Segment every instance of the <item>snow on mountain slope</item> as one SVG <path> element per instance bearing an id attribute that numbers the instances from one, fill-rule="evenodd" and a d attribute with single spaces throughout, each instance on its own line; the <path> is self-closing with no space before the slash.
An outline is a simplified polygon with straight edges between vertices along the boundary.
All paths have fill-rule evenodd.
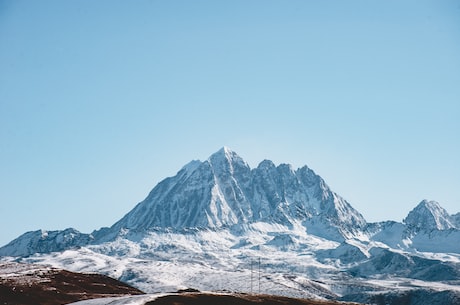
<path id="1" fill-rule="evenodd" d="M 151 295 L 128 296 L 117 297 L 107 298 L 99 298 L 95 299 L 87 300 L 71 303 L 69 304 L 76 305 L 143 305 L 156 299 L 165 294 L 149 294 Z"/>
<path id="2" fill-rule="evenodd" d="M 400 305 L 431 305 L 435 304 L 450 305 L 456 305 L 460 304 L 460 291 L 442 290 L 438 290 L 427 287 L 425 288 L 408 289 L 389 290 L 385 292 L 378 292 L 371 294 L 361 293 L 357 293 L 352 296 L 351 295 L 340 299 L 344 301 L 351 300 L 365 304 Z"/>
<path id="3" fill-rule="evenodd" d="M 408 235 L 407 237 L 407 227 L 405 224 L 391 221 L 369 224 L 367 228 L 367 231 L 372 241 L 379 242 L 386 245 L 391 248 L 400 249 L 407 249 L 411 247 L 412 241 Z"/>
<path id="4" fill-rule="evenodd" d="M 37 254 L 21 260 L 25 262 L 48 264 L 82 272 L 100 272 L 119 279 L 149 293 L 169 292 L 190 287 L 205 291 L 220 291 L 257 292 L 300 297 L 331 298 L 335 299 L 356 293 L 387 293 L 389 280 L 393 282 L 391 290 L 400 289 L 412 289 L 438 286 L 440 290 L 456 290 L 460 283 L 458 279 L 460 256 L 441 257 L 425 257 L 423 253 L 416 254 L 380 248 L 369 243 L 370 250 L 366 250 L 366 245 L 354 240 L 355 245 L 347 243 L 341 244 L 299 232 L 291 231 L 286 227 L 270 225 L 259 223 L 246 230 L 244 235 L 234 235 L 229 229 L 207 230 L 192 230 L 180 232 L 153 231 L 141 237 L 131 232 L 111 242 L 70 250 L 48 254 Z"/>
<path id="5" fill-rule="evenodd" d="M 433 230 L 429 232 L 421 232 L 415 235 L 411 239 L 411 248 L 423 252 L 446 253 L 455 253 L 460 254 L 460 230 L 454 229 L 450 229 L 448 230 Z"/>
<path id="6" fill-rule="evenodd" d="M 129 244 L 124 237 L 108 243 L 48 254 L 38 254 L 23 259 L 24 262 L 47 264 L 83 272 L 100 272 L 119 279 L 149 293 L 174 291 L 190 287 L 201 290 L 212 291 L 224 290 L 247 292 L 254 290 L 282 295 L 331 298 L 335 296 L 328 284 L 314 281 L 315 278 L 321 279 L 324 274 L 335 273 L 337 269 L 317 261 L 313 250 L 335 248 L 336 243 L 306 235 L 295 235 L 286 228 L 280 227 L 269 228 L 273 234 L 262 235 L 260 230 L 267 231 L 266 225 L 260 224 L 248 229 L 246 236 L 235 236 L 227 229 L 181 232 L 152 232 L 135 243 Z M 294 241 L 294 247 L 282 240 L 278 240 L 276 236 L 287 236 L 289 233 Z M 140 251 L 135 255 L 126 255 L 126 248 L 132 246 Z"/>
<path id="7" fill-rule="evenodd" d="M 363 263 L 351 268 L 350 272 L 355 275 L 364 276 L 375 276 L 379 274 L 383 274 L 401 277 L 430 281 L 457 281 L 460 277 L 460 264 L 457 262 L 441 262 L 438 260 L 428 258 L 421 255 L 416 255 L 388 249 L 374 248 L 370 251 L 371 255 L 370 259 Z"/>

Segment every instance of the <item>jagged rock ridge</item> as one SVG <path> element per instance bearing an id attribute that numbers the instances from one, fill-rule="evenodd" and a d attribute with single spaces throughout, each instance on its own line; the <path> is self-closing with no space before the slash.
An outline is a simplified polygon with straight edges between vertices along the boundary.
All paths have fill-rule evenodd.
<path id="1" fill-rule="evenodd" d="M 270 160 L 264 160 L 254 170 L 236 153 L 224 147 L 204 162 L 195 161 L 187 165 L 174 176 L 159 183 L 151 192 L 148 197 L 112 227 L 113 230 L 127 229 L 136 230 L 145 230 L 151 228 L 170 228 L 179 229 L 195 227 L 208 228 L 217 228 L 261 221 L 291 225 L 295 222 L 301 222 L 314 218 L 318 218 L 331 225 L 338 226 L 345 231 L 350 231 L 364 227 L 366 223 L 362 215 L 340 196 L 331 191 L 322 178 L 305 166 L 295 171 L 288 163 L 275 166 Z"/>

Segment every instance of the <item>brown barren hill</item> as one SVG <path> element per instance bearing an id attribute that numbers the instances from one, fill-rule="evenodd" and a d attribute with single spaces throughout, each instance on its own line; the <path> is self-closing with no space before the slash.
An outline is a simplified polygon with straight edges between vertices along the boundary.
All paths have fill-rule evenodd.
<path id="1" fill-rule="evenodd" d="M 126 284 L 109 277 L 97 274 L 90 274 L 76 273 L 50 267 L 30 264 L 8 263 L 0 264 L 0 305 L 57 305 L 70 303 L 83 300 L 96 298 L 143 294 L 143 292 Z"/>
<path id="2" fill-rule="evenodd" d="M 307 299 L 292 298 L 279 296 L 267 295 L 235 294 L 223 294 L 201 293 L 182 293 L 184 294 L 170 295 L 160 297 L 150 302 L 146 303 L 146 305 L 341 305 L 357 305 L 357 303 L 348 303 L 332 301 L 327 301 Z"/>

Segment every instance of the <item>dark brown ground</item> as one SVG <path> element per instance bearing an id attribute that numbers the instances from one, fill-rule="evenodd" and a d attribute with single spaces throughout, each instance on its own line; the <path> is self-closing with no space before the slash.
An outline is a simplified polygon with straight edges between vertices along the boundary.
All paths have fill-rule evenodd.
<path id="1" fill-rule="evenodd" d="M 60 305 L 87 299 L 118 296 L 129 294 L 144 294 L 141 291 L 128 285 L 106 276 L 94 274 L 89 274 L 75 273 L 63 270 L 55 269 L 51 269 L 38 274 L 36 273 L 25 274 L 20 277 L 0 277 L 0 305 Z"/>
<path id="2" fill-rule="evenodd" d="M 232 295 L 213 294 L 201 293 L 183 293 L 185 294 L 171 295 L 160 297 L 153 301 L 147 303 L 146 305 L 332 305 L 347 304 L 349 305 L 357 303 L 341 303 L 333 301 L 322 301 L 306 299 L 300 299 L 277 296 L 267 295 L 232 294 Z"/>
<path id="3" fill-rule="evenodd" d="M 125 295 L 136 295 L 143 294 L 143 292 L 128 285 L 106 276 L 95 274 L 74 273 L 64 270 L 34 265 L 10 263 L 0 265 L 0 305 L 61 305 L 88 299 L 107 297 L 113 297 Z M 185 290 L 181 293 L 164 296 L 148 303 L 145 305 L 328 305 L 349 304 L 353 303 L 341 303 L 333 301 L 323 301 L 304 299 L 300 299 L 269 295 L 236 294 L 222 294 L 202 293 L 192 290 Z"/>

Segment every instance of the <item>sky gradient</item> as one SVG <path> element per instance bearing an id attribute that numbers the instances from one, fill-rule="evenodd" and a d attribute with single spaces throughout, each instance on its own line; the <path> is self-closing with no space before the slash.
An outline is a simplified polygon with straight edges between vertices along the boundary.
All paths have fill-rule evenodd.
<path id="1" fill-rule="evenodd" d="M 86 233 L 104 226 L 110 226 L 142 200 L 155 185 L 193 159 L 204 160 L 225 145 L 235 151 L 254 168 L 264 159 L 293 164 L 295 168 L 307 165 L 324 178 L 331 188 L 351 203 L 368 221 L 401 220 L 423 199 L 436 200 L 452 214 L 460 211 L 460 3 L 455 1 L 174 1 L 141 0 L 137 1 L 48 1 L 0 0 L 0 245 L 5 244 L 26 231 L 41 229 L 52 230 L 73 227 Z"/>

